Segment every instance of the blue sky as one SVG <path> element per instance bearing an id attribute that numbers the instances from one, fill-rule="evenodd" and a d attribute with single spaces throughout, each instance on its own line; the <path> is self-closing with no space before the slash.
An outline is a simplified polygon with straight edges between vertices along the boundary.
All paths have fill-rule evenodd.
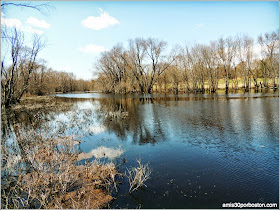
<path id="1" fill-rule="evenodd" d="M 222 36 L 227 36 L 239 34 L 246 34 L 251 36 L 256 40 L 257 36 L 262 33 L 278 30 L 279 26 L 279 2 L 275 1 L 269 2 L 265 1 L 231 2 L 193 2 L 189 1 L 181 2 L 149 2 L 145 1 L 137 2 L 115 2 L 109 1 L 105 2 L 87 1 L 55 1 L 50 4 L 55 8 L 50 10 L 49 15 L 44 15 L 35 10 L 15 8 L 9 7 L 1 17 L 1 23 L 10 26 L 16 25 L 25 31 L 27 41 L 32 33 L 38 33 L 46 38 L 48 45 L 41 52 L 39 56 L 47 61 L 47 66 L 57 70 L 61 70 L 74 73 L 78 78 L 89 79 L 93 78 L 93 64 L 98 58 L 101 52 L 107 49 L 111 49 L 115 44 L 120 43 L 126 45 L 128 40 L 138 37 L 148 38 L 149 37 L 157 38 L 168 42 L 170 48 L 177 44 L 182 46 L 188 43 L 206 43 L 217 39 Z"/>

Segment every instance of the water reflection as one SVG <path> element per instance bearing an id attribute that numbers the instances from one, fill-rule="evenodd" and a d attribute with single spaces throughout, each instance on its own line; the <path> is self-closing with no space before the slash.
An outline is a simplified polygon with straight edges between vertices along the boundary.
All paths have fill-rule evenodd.
<path id="1" fill-rule="evenodd" d="M 271 137 L 278 133 L 278 118 L 279 118 L 277 98 L 266 98 L 268 99 L 248 97 L 250 99 L 228 99 L 208 100 L 208 97 L 202 97 L 186 98 L 182 97 L 152 98 L 118 98 L 84 99 L 62 98 L 59 100 L 73 104 L 66 108 L 49 110 L 45 109 L 33 110 L 16 111 L 9 113 L 2 113 L 2 138 L 4 138 L 14 131 L 14 126 L 17 125 L 24 129 L 39 129 L 45 122 L 53 123 L 58 121 L 67 120 L 69 129 L 68 132 L 79 132 L 83 135 L 97 135 L 105 132 L 114 133 L 120 140 L 125 141 L 131 136 L 134 144 L 140 144 L 138 145 L 150 144 L 154 145 L 160 142 L 164 142 L 174 138 L 177 136 L 177 140 L 188 142 L 194 145 L 200 144 L 209 147 L 215 146 L 220 147 L 223 145 L 232 149 L 237 152 L 244 150 L 244 140 L 249 146 L 255 137 Z M 266 139 L 275 145 L 277 139 L 273 138 Z M 234 140 L 228 141 L 229 137 Z"/>
<path id="2" fill-rule="evenodd" d="M 116 133 L 118 137 L 122 139 L 126 139 L 128 135 L 133 135 L 133 144 L 144 144 L 148 143 L 155 144 L 160 141 L 166 141 L 165 137 L 161 127 L 160 115 L 159 110 L 156 110 L 154 106 L 150 105 L 154 103 L 154 99 L 139 99 L 128 98 L 124 99 L 100 99 L 100 108 L 98 111 L 99 117 L 102 118 L 103 124 L 109 131 Z"/>
<path id="3" fill-rule="evenodd" d="M 153 144 L 167 140 L 167 135 L 186 134 L 184 140 L 191 139 L 193 144 L 199 143 L 209 146 L 214 143 L 218 145 L 225 144 L 231 135 L 236 140 L 225 147 L 230 147 L 236 151 L 242 151 L 242 144 L 246 139 L 246 143 L 250 143 L 254 135 L 258 135 L 269 136 L 270 133 L 275 134 L 278 130 L 277 126 L 278 112 L 275 112 L 278 106 L 277 99 L 254 99 L 216 100 L 212 100 L 188 101 L 188 104 L 185 100 L 152 99 L 148 98 L 144 99 L 134 99 L 129 98 L 125 99 L 103 99 L 99 100 L 100 106 L 97 110 L 98 116 L 102 121 L 102 125 L 108 130 L 115 133 L 120 139 L 125 140 L 129 135 L 133 135 L 133 143 L 138 144 L 144 144 L 148 143 Z M 276 139 L 270 138 L 274 143 Z M 206 131 L 207 134 L 200 138 Z M 195 129 L 195 133 L 189 131 Z M 274 114 L 271 114 L 272 110 L 274 110 Z M 194 135 L 198 138 L 193 139 Z M 214 141 L 218 139 L 222 141 Z"/>

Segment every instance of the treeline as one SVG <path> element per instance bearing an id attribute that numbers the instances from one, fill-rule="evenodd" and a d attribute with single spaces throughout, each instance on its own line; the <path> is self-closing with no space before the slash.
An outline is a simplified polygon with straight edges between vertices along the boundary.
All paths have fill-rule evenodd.
<path id="1" fill-rule="evenodd" d="M 178 93 L 179 91 L 186 92 L 215 92 L 219 89 L 224 89 L 227 94 L 230 89 L 243 89 L 247 91 L 252 88 L 272 88 L 276 89 L 278 85 L 279 55 L 279 36 L 278 31 L 259 35 L 257 42 L 247 35 L 223 38 L 222 37 L 215 41 L 211 41 L 208 45 L 204 44 L 198 44 L 174 47 L 171 51 L 167 51 L 168 44 L 166 42 L 151 38 L 146 39 L 138 38 L 129 41 L 127 49 L 120 44 L 115 46 L 109 51 L 103 52 L 95 65 L 98 75 L 96 82 L 96 87 L 100 90 L 107 93 L 122 93 L 139 92 L 143 93 L 162 92 L 169 92 Z"/>
<path id="2" fill-rule="evenodd" d="M 75 75 L 71 73 L 56 71 L 46 66 L 46 62 L 42 60 L 38 60 L 38 53 L 44 48 L 45 44 L 41 37 L 34 35 L 32 45 L 27 47 L 23 32 L 14 29 L 12 30 L 1 30 L 1 40 L 5 47 L 6 48 L 1 48 L 2 57 L 1 55 L 1 107 L 9 107 L 19 102 L 24 95 L 44 95 L 57 92 L 64 92 L 62 93 L 77 91 L 87 91 L 92 89 L 92 82 L 80 79 L 76 79 Z"/>
<path id="3" fill-rule="evenodd" d="M 53 93 L 59 93 L 57 92 L 65 93 L 77 91 L 87 91 L 92 90 L 93 86 L 93 85 L 92 81 L 89 81 L 81 79 L 77 79 L 75 75 L 72 73 L 63 72 L 59 71 L 56 71 L 51 68 L 47 68 L 46 66 L 42 64 L 38 64 L 34 69 L 34 70 L 31 75 L 29 86 L 27 90 L 27 94 L 34 95 L 45 95 Z"/>

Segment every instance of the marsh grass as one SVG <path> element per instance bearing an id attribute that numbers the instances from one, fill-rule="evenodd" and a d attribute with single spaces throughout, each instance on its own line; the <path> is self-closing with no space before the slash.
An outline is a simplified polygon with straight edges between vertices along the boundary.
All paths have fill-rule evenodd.
<path id="1" fill-rule="evenodd" d="M 52 109 L 56 108 L 62 109 L 66 109 L 72 106 L 73 104 L 68 102 L 64 102 L 58 99 L 54 96 L 29 96 L 27 97 L 23 97 L 21 100 L 21 102 L 11 107 L 13 111 L 14 110 L 28 110 L 45 109 Z"/>
<path id="2" fill-rule="evenodd" d="M 64 208 L 87 209 L 85 208 L 95 209 L 104 207 L 112 198 L 111 193 L 116 186 L 115 180 L 118 173 L 115 164 L 111 162 L 105 163 L 97 159 L 90 162 L 88 161 L 82 165 L 78 163 L 78 154 L 80 153 L 72 135 L 67 139 L 65 136 L 61 142 L 61 138 L 45 137 L 36 131 L 25 133 L 22 131 L 17 134 L 18 145 L 2 145 L 2 175 L 1 179 L 2 183 L 1 188 L 1 208 L 4 209 L 10 208 L 14 209 L 21 208 Z"/>
<path id="3" fill-rule="evenodd" d="M 138 167 L 133 167 L 127 170 L 128 173 L 125 175 L 128 177 L 130 188 L 129 187 L 129 192 L 131 193 L 134 191 L 139 189 L 140 187 L 144 186 L 148 187 L 143 183 L 146 182 L 150 177 L 151 173 L 151 169 L 149 165 L 149 163 L 145 164 L 145 165 L 141 163 L 141 162 L 140 158 L 138 161 L 137 159 Z"/>

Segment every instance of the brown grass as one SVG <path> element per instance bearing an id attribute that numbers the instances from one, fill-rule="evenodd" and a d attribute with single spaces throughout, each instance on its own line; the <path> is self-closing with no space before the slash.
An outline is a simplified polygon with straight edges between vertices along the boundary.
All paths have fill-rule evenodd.
<path id="1" fill-rule="evenodd" d="M 43 139 L 37 138 L 38 143 L 33 145 L 29 143 L 25 148 L 24 154 L 17 156 L 9 155 L 8 148 L 2 147 L 2 153 L 7 154 L 2 157 L 6 167 L 2 168 L 6 173 L 4 179 L 2 176 L 1 197 L 1 208 L 54 208 L 95 209 L 104 207 L 112 198 L 111 193 L 115 186 L 116 188 L 115 178 L 118 174 L 116 167 L 112 162 L 106 164 L 96 160 L 88 162 L 84 165 L 77 165 L 78 152 L 73 148 L 74 144 L 70 137 L 69 140 L 59 144 L 56 139 Z M 25 136 L 33 139 L 36 133 L 30 134 Z"/>
<path id="2" fill-rule="evenodd" d="M 52 96 L 30 96 L 26 97 L 23 97 L 20 102 L 20 103 L 13 106 L 12 109 L 15 110 L 22 110 L 26 109 L 30 110 L 32 109 L 51 108 L 62 107 L 66 108 L 71 106 L 74 104 L 61 101 L 58 101 L 56 97 Z"/>
<path id="3" fill-rule="evenodd" d="M 134 167 L 130 169 L 127 169 L 128 173 L 127 178 L 128 176 L 130 187 L 129 192 L 131 193 L 139 188 L 143 186 L 147 186 L 143 183 L 145 182 L 150 178 L 151 170 L 149 164 L 143 165 L 141 162 L 141 160 L 137 160 L 138 166 L 139 167 Z"/>

